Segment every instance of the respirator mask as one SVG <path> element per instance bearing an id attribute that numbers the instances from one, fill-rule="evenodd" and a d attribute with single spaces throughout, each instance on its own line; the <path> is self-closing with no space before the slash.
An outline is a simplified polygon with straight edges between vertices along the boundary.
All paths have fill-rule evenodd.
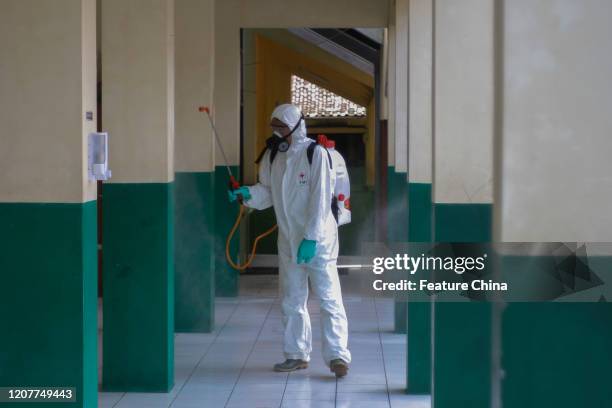
<path id="1" fill-rule="evenodd" d="M 286 152 L 289 148 L 290 144 L 287 139 L 290 136 L 295 132 L 300 125 L 301 121 L 304 120 L 304 116 L 302 114 L 301 117 L 293 128 L 286 136 L 282 136 L 279 132 L 275 130 L 272 135 L 266 141 L 266 145 L 273 153 L 280 152 Z"/>

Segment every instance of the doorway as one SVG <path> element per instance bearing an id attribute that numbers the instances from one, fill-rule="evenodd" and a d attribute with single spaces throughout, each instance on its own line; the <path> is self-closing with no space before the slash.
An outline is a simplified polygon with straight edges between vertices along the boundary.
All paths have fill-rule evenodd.
<path id="1" fill-rule="evenodd" d="M 242 179 L 245 184 L 257 183 L 257 167 L 253 164 L 257 155 L 265 146 L 264 142 L 269 135 L 268 119 L 275 106 L 284 103 L 292 103 L 300 107 L 305 116 L 308 136 L 314 139 L 321 133 L 336 143 L 336 150 L 342 154 L 347 164 L 351 183 L 352 223 L 339 227 L 341 256 L 358 255 L 360 243 L 374 241 L 377 235 L 376 226 L 384 223 L 375 221 L 380 213 L 377 209 L 378 197 L 384 190 L 377 181 L 386 169 L 386 162 L 381 160 L 379 106 L 379 63 L 382 50 L 383 29 L 362 30 L 333 28 L 325 29 L 316 28 L 262 29 L 241 29 L 241 161 Z M 255 213 L 242 230 L 242 253 L 247 253 L 255 237 L 275 223 L 273 208 Z M 276 239 L 275 233 L 259 243 L 255 267 L 275 267 Z"/>

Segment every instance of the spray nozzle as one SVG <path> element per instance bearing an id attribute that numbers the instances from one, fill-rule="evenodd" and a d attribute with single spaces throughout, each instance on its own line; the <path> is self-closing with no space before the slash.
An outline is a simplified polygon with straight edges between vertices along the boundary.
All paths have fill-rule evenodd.
<path id="1" fill-rule="evenodd" d="M 240 184 L 239 183 L 234 177 L 235 176 L 230 176 L 229 186 L 232 190 L 236 190 L 236 189 L 240 188 Z"/>
<path id="2" fill-rule="evenodd" d="M 230 175 L 229 184 L 229 189 L 233 191 L 234 191 L 240 188 L 240 183 L 235 179 L 233 175 Z M 237 197 L 239 203 L 242 204 L 243 202 L 243 198 L 241 194 L 238 194 Z"/>

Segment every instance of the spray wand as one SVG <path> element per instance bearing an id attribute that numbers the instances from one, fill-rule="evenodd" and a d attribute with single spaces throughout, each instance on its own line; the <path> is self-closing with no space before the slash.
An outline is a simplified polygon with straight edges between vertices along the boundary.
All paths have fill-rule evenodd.
<path id="1" fill-rule="evenodd" d="M 214 124 L 211 117 L 209 108 L 205 106 L 198 107 L 198 112 L 204 112 L 208 118 L 210 124 L 215 138 L 219 147 L 223 158 L 224 164 L 227 170 L 229 177 L 229 188 L 232 190 L 237 190 L 240 186 L 239 182 L 235 178 L 228 163 L 227 157 L 224 152 L 223 147 Z M 238 195 L 239 202 L 242 203 L 242 195 Z"/>
<path id="2" fill-rule="evenodd" d="M 239 193 L 238 197 L 239 207 L 239 212 L 235 222 L 226 239 L 225 257 L 231 267 L 239 271 L 244 271 L 250 266 L 254 258 L 259 240 L 269 235 L 277 229 L 277 225 L 276 224 L 263 233 L 257 236 L 253 244 L 252 250 L 247 260 L 247 262 L 241 265 L 234 262 L 231 257 L 230 252 L 230 248 L 231 240 L 244 216 L 245 212 L 245 207 L 243 204 L 243 197 Z M 230 167 L 215 126 L 211 117 L 209 108 L 205 106 L 200 106 L 197 111 L 206 113 L 213 132 L 213 134 L 220 149 L 229 177 L 229 188 L 233 191 L 240 188 L 240 184 L 236 179 L 233 174 Z"/>

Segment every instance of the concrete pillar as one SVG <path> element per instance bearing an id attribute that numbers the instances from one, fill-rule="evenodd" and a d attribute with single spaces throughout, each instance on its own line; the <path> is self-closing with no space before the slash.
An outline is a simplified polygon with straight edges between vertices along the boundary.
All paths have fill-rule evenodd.
<path id="1" fill-rule="evenodd" d="M 389 206 L 393 199 L 395 181 L 396 145 L 396 129 L 395 125 L 396 117 L 396 38 L 395 10 L 392 6 L 390 13 L 388 32 L 388 67 L 386 83 L 387 91 L 387 102 L 386 100 L 388 122 L 387 133 L 387 158 L 388 162 L 387 177 L 387 205 Z M 393 225 L 389 217 L 390 211 L 387 207 L 387 238 L 390 239 L 393 235 L 392 230 L 394 230 Z"/>
<path id="2" fill-rule="evenodd" d="M 218 146 L 215 151 L 215 175 L 214 179 L 215 185 L 214 193 L 216 221 L 215 228 L 215 268 L 216 292 L 217 296 L 236 296 L 238 292 L 238 272 L 230 267 L 225 258 L 225 249 L 226 237 L 234 223 L 238 209 L 236 204 L 229 204 L 226 193 L 229 179 L 226 164 L 230 166 L 231 170 L 236 178 L 240 180 L 240 43 L 239 6 L 238 0 L 215 0 L 214 12 L 215 17 L 214 38 L 214 76 L 213 109 L 214 120 L 229 163 L 225 163 Z M 236 233 L 230 252 L 236 262 L 238 256 L 240 236 Z"/>
<path id="3" fill-rule="evenodd" d="M 469 0 L 458 2 L 451 0 L 436 0 L 434 4 L 433 38 L 434 60 L 433 119 L 434 155 L 433 194 L 434 210 L 434 239 L 438 242 L 485 242 L 491 239 L 493 94 L 493 2 L 485 0 Z M 434 333 L 433 402 L 436 408 L 456 406 L 489 407 L 491 324 L 491 306 L 483 303 L 436 303 L 435 308 Z"/>
<path id="4" fill-rule="evenodd" d="M 612 123 L 609 112 L 612 96 L 609 75 L 612 70 L 612 55 L 610 48 L 612 4 L 606 1 L 571 2 L 556 0 L 544 2 L 500 1 L 497 19 L 499 32 L 498 87 L 503 120 L 498 125 L 496 142 L 497 166 L 496 170 L 495 239 L 502 241 L 543 242 L 612 242 L 612 217 L 610 211 L 612 196 L 612 165 L 610 161 Z M 564 407 L 609 405 L 612 396 L 609 385 L 609 374 L 612 358 L 609 347 L 612 342 L 611 303 L 556 303 L 509 303 L 503 313 L 501 322 L 502 368 L 505 372 L 501 390 L 503 407 L 547 406 Z M 610 254 L 601 256 L 609 271 Z M 525 262 L 534 258 L 525 254 Z"/>
<path id="5" fill-rule="evenodd" d="M 391 4 L 391 21 L 389 31 L 389 100 L 388 104 L 389 116 L 389 144 L 389 166 L 387 172 L 387 206 L 386 210 L 387 222 L 387 238 L 389 242 L 407 242 L 407 171 L 407 104 L 408 76 L 407 72 L 408 34 L 408 0 L 399 0 Z M 405 302 L 396 301 L 394 308 L 394 328 L 396 333 L 406 333 L 406 306 Z"/>
<path id="6" fill-rule="evenodd" d="M 409 115 L 408 164 L 408 206 L 409 210 L 408 235 L 410 242 L 430 242 L 432 238 L 432 201 L 431 197 L 432 177 L 432 37 L 433 0 L 412 0 L 410 4 L 409 17 Z M 407 313 L 407 392 L 413 394 L 429 394 L 431 390 L 431 304 L 427 302 L 413 302 L 408 304 Z"/>
<path id="7" fill-rule="evenodd" d="M 214 147 L 212 129 L 205 114 L 197 111 L 198 106 L 211 106 L 214 74 L 213 58 L 214 48 L 214 0 L 176 0 L 176 124 L 175 149 L 175 332 L 210 332 L 214 326 L 214 235 L 215 227 L 213 194 L 214 190 Z"/>
<path id="8" fill-rule="evenodd" d="M 408 145 L 408 65 L 409 4 L 408 0 L 395 0 L 395 106 L 395 172 L 399 175 L 404 178 L 403 183 L 404 185 L 407 181 Z"/>
<path id="9" fill-rule="evenodd" d="M 395 162 L 393 190 L 393 200 L 389 200 L 388 212 L 390 225 L 394 226 L 392 233 L 396 241 L 404 242 L 408 241 L 408 144 L 408 82 L 409 78 L 408 71 L 409 63 L 408 59 L 409 27 L 409 0 L 395 0 L 395 26 L 396 30 L 395 41 L 396 45 L 395 58 L 395 76 L 396 80 L 395 87 Z M 394 309 L 395 333 L 406 333 L 406 302 L 396 301 Z"/>
<path id="10" fill-rule="evenodd" d="M 395 172 L 395 124 L 396 88 L 396 40 L 395 11 L 393 7 L 390 11 L 387 39 L 387 56 L 388 60 L 387 65 L 387 70 L 386 87 L 387 93 L 386 104 L 386 114 L 388 122 L 387 131 L 387 159 L 388 163 L 387 176 L 387 203 L 391 198 L 390 186 L 393 185 Z M 388 232 L 391 226 L 388 221 L 387 228 Z"/>
<path id="11" fill-rule="evenodd" d="M 0 148 L 0 222 L 2 226 L 0 268 L 2 274 L 0 320 L 4 326 L 0 338 L 0 385 L 5 386 L 38 386 L 74 387 L 76 402 L 60 403 L 56 406 L 95 407 L 97 403 L 97 264 L 96 247 L 96 183 L 87 179 L 87 135 L 96 130 L 96 6 L 93 0 L 60 0 L 49 2 L 30 0 L 7 0 L 0 2 Z M 22 406 L 22 404 L 3 403 L 3 406 Z"/>
<path id="12" fill-rule="evenodd" d="M 243 91 L 241 97 L 243 101 L 243 159 L 244 163 L 243 174 L 243 184 L 250 185 L 257 183 L 258 173 L 258 166 L 254 163 L 259 152 L 257 148 L 257 67 L 260 65 L 257 59 L 256 46 L 256 38 L 258 31 L 254 29 L 243 29 L 242 73 Z"/>
<path id="13" fill-rule="evenodd" d="M 105 390 L 132 391 L 169 391 L 173 385 L 174 363 L 174 224 L 174 161 L 174 0 L 135 0 L 127 2 L 120 0 L 104 0 L 102 4 L 102 56 L 103 128 L 110 133 L 110 165 L 113 171 L 113 181 L 104 185 L 103 195 L 104 231 L 104 293 L 103 386 Z"/>
<path id="14" fill-rule="evenodd" d="M 432 207 L 431 192 L 433 159 L 432 153 L 432 38 L 433 0 L 413 0 L 410 5 L 409 59 L 410 63 L 409 80 L 409 119 L 408 175 L 409 183 L 409 240 L 413 242 L 429 242 L 431 238 Z"/>

